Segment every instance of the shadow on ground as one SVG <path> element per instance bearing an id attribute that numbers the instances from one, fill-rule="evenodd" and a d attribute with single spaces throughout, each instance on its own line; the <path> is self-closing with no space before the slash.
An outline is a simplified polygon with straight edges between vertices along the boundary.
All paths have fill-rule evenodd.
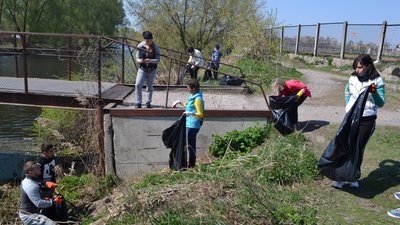
<path id="1" fill-rule="evenodd" d="M 366 177 L 358 181 L 361 187 L 356 189 L 347 186 L 342 190 L 359 197 L 367 199 L 371 199 L 375 197 L 375 196 L 384 192 L 388 189 L 392 187 L 396 186 L 400 184 L 400 162 L 393 160 L 385 160 L 380 163 L 378 168 L 373 171 Z"/>
<path id="2" fill-rule="evenodd" d="M 324 126 L 329 125 L 329 123 L 328 121 L 316 120 L 310 120 L 306 121 L 298 122 L 296 125 L 296 130 L 298 130 L 304 133 L 311 132 L 320 128 Z"/>

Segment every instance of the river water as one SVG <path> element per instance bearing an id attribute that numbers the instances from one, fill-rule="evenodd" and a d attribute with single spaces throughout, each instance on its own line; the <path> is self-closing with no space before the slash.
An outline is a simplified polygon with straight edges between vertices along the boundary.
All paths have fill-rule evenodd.
<path id="1" fill-rule="evenodd" d="M 35 136 L 32 131 L 33 124 L 42 111 L 40 107 L 8 105 L 0 105 L 0 151 L 37 151 Z M 68 68 L 67 61 L 52 57 L 44 56 L 28 56 L 27 63 L 29 77 L 44 78 L 50 78 L 55 79 L 59 78 L 66 79 L 68 72 Z M 0 56 L 0 76 L 7 77 L 16 77 L 16 67 L 14 56 L 4 56 Z M 19 77 L 23 77 L 23 62 L 21 57 L 18 57 L 19 73 Z"/>

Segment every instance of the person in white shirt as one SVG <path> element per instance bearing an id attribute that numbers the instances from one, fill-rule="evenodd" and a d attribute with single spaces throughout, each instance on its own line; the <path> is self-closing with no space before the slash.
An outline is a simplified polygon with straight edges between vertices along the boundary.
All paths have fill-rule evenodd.
<path id="1" fill-rule="evenodd" d="M 188 69 L 192 80 L 193 79 L 197 79 L 197 73 L 200 67 L 204 65 L 204 59 L 202 54 L 199 50 L 192 47 L 189 47 L 188 50 L 187 50 L 190 56 L 188 62 Z"/>
<path id="2" fill-rule="evenodd" d="M 353 151 L 358 151 L 359 158 L 357 166 L 359 171 L 361 171 L 361 166 L 363 159 L 364 151 L 367 144 L 375 129 L 376 121 L 378 112 L 378 108 L 383 107 L 385 100 L 385 86 L 384 81 L 376 69 L 372 59 L 369 54 L 362 54 L 355 58 L 352 66 L 354 70 L 350 77 L 348 82 L 345 87 L 345 99 L 346 105 L 345 109 L 346 113 L 352 108 L 360 94 L 365 91 L 369 92 L 360 122 L 358 137 L 359 141 L 359 149 L 350 149 Z M 330 185 L 338 189 L 342 189 L 346 181 L 335 181 Z M 357 180 L 350 183 L 350 187 L 357 188 L 360 186 Z"/>

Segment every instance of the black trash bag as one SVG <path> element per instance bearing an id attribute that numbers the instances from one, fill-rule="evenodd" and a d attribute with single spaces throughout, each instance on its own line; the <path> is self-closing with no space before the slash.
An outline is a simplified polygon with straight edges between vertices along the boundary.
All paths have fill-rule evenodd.
<path id="1" fill-rule="evenodd" d="M 233 77 L 228 76 L 227 79 L 227 85 L 235 86 L 239 86 L 243 83 L 245 82 L 243 80 L 239 78 Z"/>
<path id="2" fill-rule="evenodd" d="M 227 85 L 234 86 L 238 86 L 242 85 L 243 82 L 244 84 L 244 80 L 242 80 L 242 79 L 230 76 L 223 75 L 220 80 L 220 85 Z"/>
<path id="3" fill-rule="evenodd" d="M 42 209 L 42 214 L 54 221 L 68 221 L 69 216 L 68 212 L 68 208 L 63 196 L 60 195 L 60 196 L 63 200 L 61 204 L 58 205 L 54 204 L 50 207 L 48 208 Z"/>
<path id="4" fill-rule="evenodd" d="M 209 63 L 207 67 L 207 68 L 209 68 L 205 70 L 204 74 L 203 79 L 204 82 L 209 80 L 209 79 L 213 78 L 212 75 L 212 74 L 211 70 L 208 70 L 208 69 L 213 69 L 212 65 Z"/>
<path id="5" fill-rule="evenodd" d="M 298 106 L 296 102 L 298 96 L 294 95 L 292 96 L 288 96 L 284 97 L 280 96 L 269 96 L 269 103 L 272 113 L 274 123 L 274 127 L 283 135 L 287 135 L 294 132 L 294 126 L 297 122 L 298 118 L 294 118 L 298 113 L 291 113 L 292 110 L 297 110 Z"/>
<path id="6" fill-rule="evenodd" d="M 358 180 L 361 174 L 360 170 L 363 154 L 361 150 L 362 146 L 360 145 L 358 136 L 359 132 L 360 122 L 368 96 L 369 91 L 367 90 L 360 94 L 353 106 L 345 116 L 336 134 L 319 159 L 318 166 L 321 174 L 335 181 L 347 181 L 352 182 Z"/>
<path id="7" fill-rule="evenodd" d="M 220 80 L 220 85 L 227 85 L 227 76 L 225 75 L 223 75 Z"/>
<path id="8" fill-rule="evenodd" d="M 180 119 L 176 121 L 173 125 L 166 129 L 162 133 L 162 139 L 164 144 L 166 148 L 171 148 L 169 163 L 170 169 L 179 170 L 183 169 L 187 167 L 186 146 L 186 117 L 184 114 Z"/>

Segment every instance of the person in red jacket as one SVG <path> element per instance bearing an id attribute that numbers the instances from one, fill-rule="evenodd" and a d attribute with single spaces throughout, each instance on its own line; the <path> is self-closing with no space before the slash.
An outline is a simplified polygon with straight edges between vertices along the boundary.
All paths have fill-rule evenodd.
<path id="1" fill-rule="evenodd" d="M 297 95 L 297 99 L 295 107 L 295 110 L 291 110 L 290 113 L 290 118 L 295 118 L 295 121 L 292 121 L 295 125 L 298 121 L 298 115 L 297 108 L 304 102 L 307 97 L 311 97 L 311 93 L 310 91 L 305 84 L 297 80 L 289 80 L 285 81 L 278 78 L 277 78 L 273 80 L 272 79 L 271 86 L 272 90 L 276 93 L 277 96 L 281 96 L 284 97 L 288 96 Z"/>

